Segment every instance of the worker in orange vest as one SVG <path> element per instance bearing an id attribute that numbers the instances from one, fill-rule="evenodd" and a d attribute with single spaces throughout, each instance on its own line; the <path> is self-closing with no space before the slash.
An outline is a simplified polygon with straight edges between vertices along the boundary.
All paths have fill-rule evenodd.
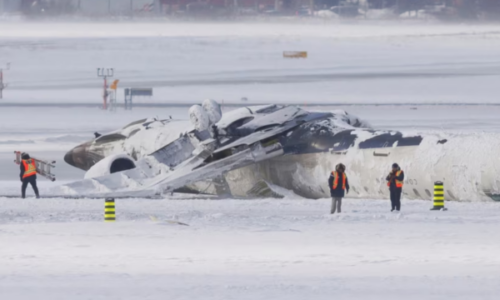
<path id="1" fill-rule="evenodd" d="M 346 195 L 344 194 L 349 192 L 349 185 L 347 177 L 345 173 L 345 166 L 341 163 L 336 166 L 336 170 L 332 172 L 329 178 L 329 184 L 332 200 L 331 214 L 334 214 L 336 211 L 341 212 L 341 204 L 342 198 Z"/>
<path id="2" fill-rule="evenodd" d="M 401 202 L 400 203 L 401 197 L 404 178 L 404 173 L 396 162 L 392 165 L 392 169 L 386 179 L 387 181 L 387 185 L 390 190 L 391 207 L 391 212 L 395 210 L 400 212 Z"/>
<path id="3" fill-rule="evenodd" d="M 34 160 L 30 158 L 29 154 L 23 153 L 21 157 L 22 159 L 20 166 L 20 178 L 22 182 L 22 198 L 25 198 L 26 189 L 29 182 L 32 187 L 35 193 L 37 198 L 39 198 L 39 192 L 37 187 L 36 178 L 37 180 L 36 173 L 36 165 Z"/>

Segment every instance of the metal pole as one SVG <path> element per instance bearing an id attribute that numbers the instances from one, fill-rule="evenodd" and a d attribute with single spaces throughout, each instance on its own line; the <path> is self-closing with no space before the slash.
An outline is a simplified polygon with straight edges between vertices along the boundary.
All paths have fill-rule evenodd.
<path id="1" fill-rule="evenodd" d="M 102 77 L 104 79 L 103 92 L 103 109 L 107 109 L 107 100 L 106 102 L 107 96 L 107 78 L 109 77 L 113 77 L 114 75 L 114 69 L 112 68 L 97 68 L 97 73 L 98 77 Z"/>
<path id="2" fill-rule="evenodd" d="M 106 110 L 107 108 L 107 76 L 104 76 L 104 84 L 103 101 L 103 109 Z"/>

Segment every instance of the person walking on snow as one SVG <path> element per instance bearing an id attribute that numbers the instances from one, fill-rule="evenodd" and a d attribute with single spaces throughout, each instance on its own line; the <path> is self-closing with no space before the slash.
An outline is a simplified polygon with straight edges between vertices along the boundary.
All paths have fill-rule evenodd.
<path id="1" fill-rule="evenodd" d="M 400 211 L 401 203 L 400 201 L 401 199 L 402 190 L 404 178 L 404 173 L 396 162 L 392 166 L 392 170 L 386 178 L 388 187 L 390 191 L 391 207 L 391 211 Z"/>
<path id="2" fill-rule="evenodd" d="M 28 183 L 32 186 L 37 198 L 39 198 L 39 192 L 37 187 L 36 178 L 37 180 L 36 173 L 36 165 L 34 160 L 30 158 L 29 154 L 23 153 L 21 157 L 22 159 L 20 166 L 20 179 L 22 183 L 22 198 L 25 198 L 26 190 Z"/>
<path id="3" fill-rule="evenodd" d="M 349 185 L 347 177 L 345 173 L 345 166 L 341 163 L 336 166 L 336 170 L 332 172 L 329 178 L 329 184 L 332 200 L 331 214 L 333 214 L 337 211 L 339 214 L 341 211 L 341 206 L 342 198 L 346 195 L 344 194 L 349 192 Z"/>

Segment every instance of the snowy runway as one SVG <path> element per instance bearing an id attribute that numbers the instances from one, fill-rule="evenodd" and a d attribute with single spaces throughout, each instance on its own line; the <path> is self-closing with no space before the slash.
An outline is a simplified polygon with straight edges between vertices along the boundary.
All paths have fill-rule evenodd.
<path id="1" fill-rule="evenodd" d="M 117 223 L 102 223 L 103 201 L 46 199 L 42 200 L 0 199 L 0 233 L 2 244 L 0 251 L 0 290 L 11 299 L 168 299 L 330 299 L 334 297 L 342 299 L 468 299 L 472 298 L 494 299 L 500 290 L 498 227 L 500 223 L 500 207 L 494 203 L 447 203 L 448 212 L 431 212 L 428 201 L 404 202 L 402 215 L 389 213 L 389 201 L 345 200 L 342 215 L 328 215 L 330 200 L 167 200 L 161 201 L 125 200 L 117 202 Z M 160 220 L 178 220 L 190 226 L 175 225 Z M 156 216 L 160 222 L 150 221 L 149 216 Z"/>
<path id="2" fill-rule="evenodd" d="M 5 80 L 9 85 L 5 92 L 5 103 L 100 103 L 102 80 L 97 77 L 96 68 L 115 68 L 114 79 L 119 79 L 119 101 L 123 101 L 123 87 L 154 87 L 154 97 L 145 101 L 167 103 L 195 103 L 204 98 L 224 99 L 228 103 L 239 103 L 243 97 L 259 103 L 394 103 L 497 103 L 499 72 L 500 27 L 496 25 L 442 25 L 434 24 L 378 23 L 341 24 L 327 22 L 314 24 L 225 24 L 117 23 L 113 24 L 53 23 L 0 24 L 0 64 L 11 62 L 11 69 L 5 72 Z M 283 59 L 283 51 L 308 51 L 308 59 Z"/>

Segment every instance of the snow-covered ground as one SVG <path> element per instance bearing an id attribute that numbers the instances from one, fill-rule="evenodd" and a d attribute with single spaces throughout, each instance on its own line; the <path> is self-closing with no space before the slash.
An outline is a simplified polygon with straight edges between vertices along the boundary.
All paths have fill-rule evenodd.
<path id="1" fill-rule="evenodd" d="M 167 200 L 161 201 L 125 200 L 117 202 L 117 223 L 103 223 L 103 201 L 42 199 L 0 199 L 0 238 L 0 290 L 4 299 L 259 299 L 413 299 L 497 299 L 500 288 L 499 231 L 500 209 L 496 203 L 447 203 L 448 212 L 430 212 L 430 202 L 418 201 L 403 202 L 403 213 L 390 214 L 388 201 L 346 200 L 341 215 L 328 215 L 330 200 L 259 200 L 255 201 L 227 200 Z M 166 220 L 177 220 L 190 226 L 171 224 Z M 150 216 L 158 218 L 158 222 L 151 221 Z"/>
<path id="2" fill-rule="evenodd" d="M 5 72 L 5 81 L 11 85 L 5 91 L 4 103 L 101 103 L 102 81 L 97 75 L 97 67 L 115 68 L 115 79 L 120 79 L 118 100 L 123 102 L 123 87 L 154 87 L 154 98 L 139 100 L 157 103 L 193 103 L 207 97 L 239 103 L 244 96 L 253 102 L 322 103 L 498 103 L 498 83 L 500 79 L 500 25 L 440 25 L 393 23 L 385 23 L 348 25 L 335 23 L 303 24 L 224 24 L 118 23 L 114 24 L 60 23 L 3 23 L 0 27 L 0 64 L 11 62 L 11 70 Z M 308 51 L 308 59 L 283 59 L 282 51 Z"/>

